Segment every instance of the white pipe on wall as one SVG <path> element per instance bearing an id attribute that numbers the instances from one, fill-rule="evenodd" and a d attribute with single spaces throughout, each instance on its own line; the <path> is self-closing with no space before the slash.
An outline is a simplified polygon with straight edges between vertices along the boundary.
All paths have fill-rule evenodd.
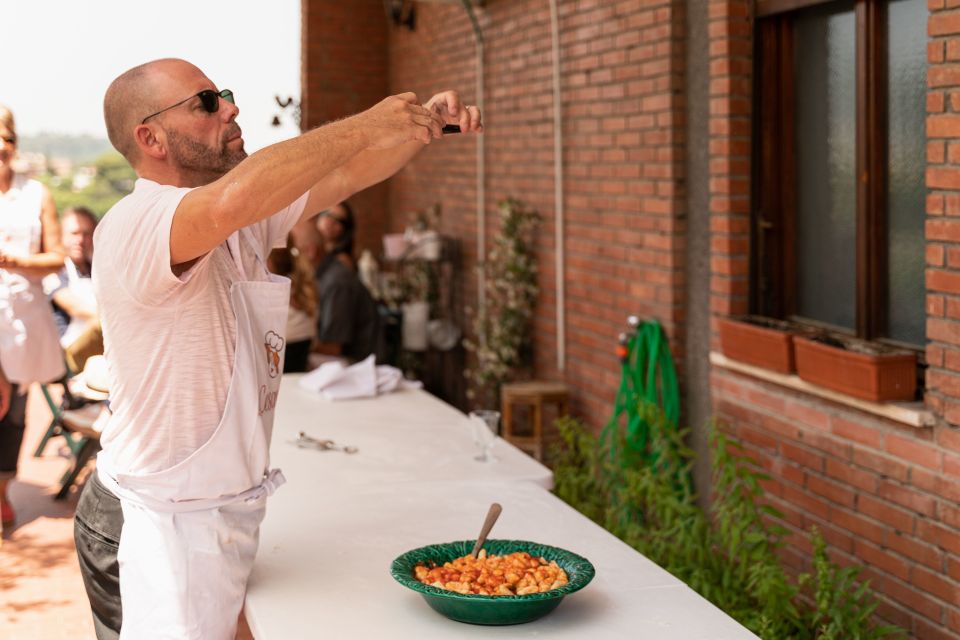
<path id="1" fill-rule="evenodd" d="M 562 372 L 565 368 L 565 327 L 564 220 L 563 142 L 562 131 L 559 25 L 557 0 L 549 0 L 551 17 L 552 62 L 553 84 L 554 130 L 555 217 L 555 261 L 556 293 L 557 369 Z"/>

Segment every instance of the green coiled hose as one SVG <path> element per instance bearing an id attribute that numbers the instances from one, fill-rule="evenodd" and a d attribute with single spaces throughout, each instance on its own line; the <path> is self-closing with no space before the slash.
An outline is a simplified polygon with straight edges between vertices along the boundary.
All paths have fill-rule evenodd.
<path id="1" fill-rule="evenodd" d="M 651 440 L 652 420 L 665 420 L 666 428 L 677 430 L 680 411 L 680 402 L 676 371 L 666 335 L 660 323 L 655 320 L 640 322 L 631 316 L 629 323 L 634 330 L 627 334 L 622 334 L 618 351 L 621 361 L 621 383 L 616 397 L 613 414 L 601 433 L 601 443 L 609 454 L 610 462 L 626 468 L 641 463 L 652 464 L 659 456 Z"/>

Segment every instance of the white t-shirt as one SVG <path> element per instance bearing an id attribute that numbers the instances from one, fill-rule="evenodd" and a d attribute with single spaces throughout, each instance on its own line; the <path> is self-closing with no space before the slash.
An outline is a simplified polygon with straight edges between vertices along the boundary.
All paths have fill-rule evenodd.
<path id="1" fill-rule="evenodd" d="M 116 204 L 98 225 L 94 235 L 95 255 L 93 279 L 103 329 L 112 415 L 100 439 L 116 473 L 146 473 L 164 470 L 185 459 L 211 437 L 223 412 L 232 372 L 236 335 L 236 323 L 229 298 L 230 284 L 241 279 L 232 252 L 239 252 L 245 280 L 264 281 L 269 277 L 244 234 L 238 231 L 178 277 L 171 270 L 169 240 L 173 216 L 181 200 L 191 189 L 163 185 L 139 178 L 132 193 Z M 265 220 L 250 226 L 264 259 L 272 248 L 285 246 L 287 234 L 300 217 L 308 199 L 306 193 L 294 203 Z"/>

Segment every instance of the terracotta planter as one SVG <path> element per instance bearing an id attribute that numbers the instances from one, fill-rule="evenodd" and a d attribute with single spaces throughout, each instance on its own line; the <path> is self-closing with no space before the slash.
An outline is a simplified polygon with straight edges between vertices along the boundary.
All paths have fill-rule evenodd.
<path id="1" fill-rule="evenodd" d="M 788 374 L 795 372 L 793 336 L 787 323 L 759 318 L 746 317 L 742 318 L 718 318 L 721 349 L 724 355 L 735 360 L 781 373 Z"/>
<path id="2" fill-rule="evenodd" d="M 806 381 L 854 397 L 874 402 L 907 401 L 914 399 L 916 388 L 916 357 L 913 353 L 878 348 L 874 345 L 850 340 L 833 340 L 831 344 L 795 336 L 794 342 L 798 375 Z"/>

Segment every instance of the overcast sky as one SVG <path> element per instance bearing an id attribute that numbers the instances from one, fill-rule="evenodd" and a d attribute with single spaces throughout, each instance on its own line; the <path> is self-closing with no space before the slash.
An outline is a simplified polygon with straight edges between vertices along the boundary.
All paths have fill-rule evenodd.
<path id="1" fill-rule="evenodd" d="M 234 90 L 248 153 L 298 133 L 288 116 L 283 127 L 270 127 L 272 116 L 279 111 L 274 100 L 274 94 L 300 96 L 300 0 L 2 0 L 0 39 L 4 60 L 0 69 L 0 102 L 13 109 L 20 135 L 44 132 L 90 134 L 107 138 L 102 116 L 102 96 L 108 84 L 121 72 L 140 63 L 162 57 L 182 57 L 197 65 L 220 87 Z"/>

